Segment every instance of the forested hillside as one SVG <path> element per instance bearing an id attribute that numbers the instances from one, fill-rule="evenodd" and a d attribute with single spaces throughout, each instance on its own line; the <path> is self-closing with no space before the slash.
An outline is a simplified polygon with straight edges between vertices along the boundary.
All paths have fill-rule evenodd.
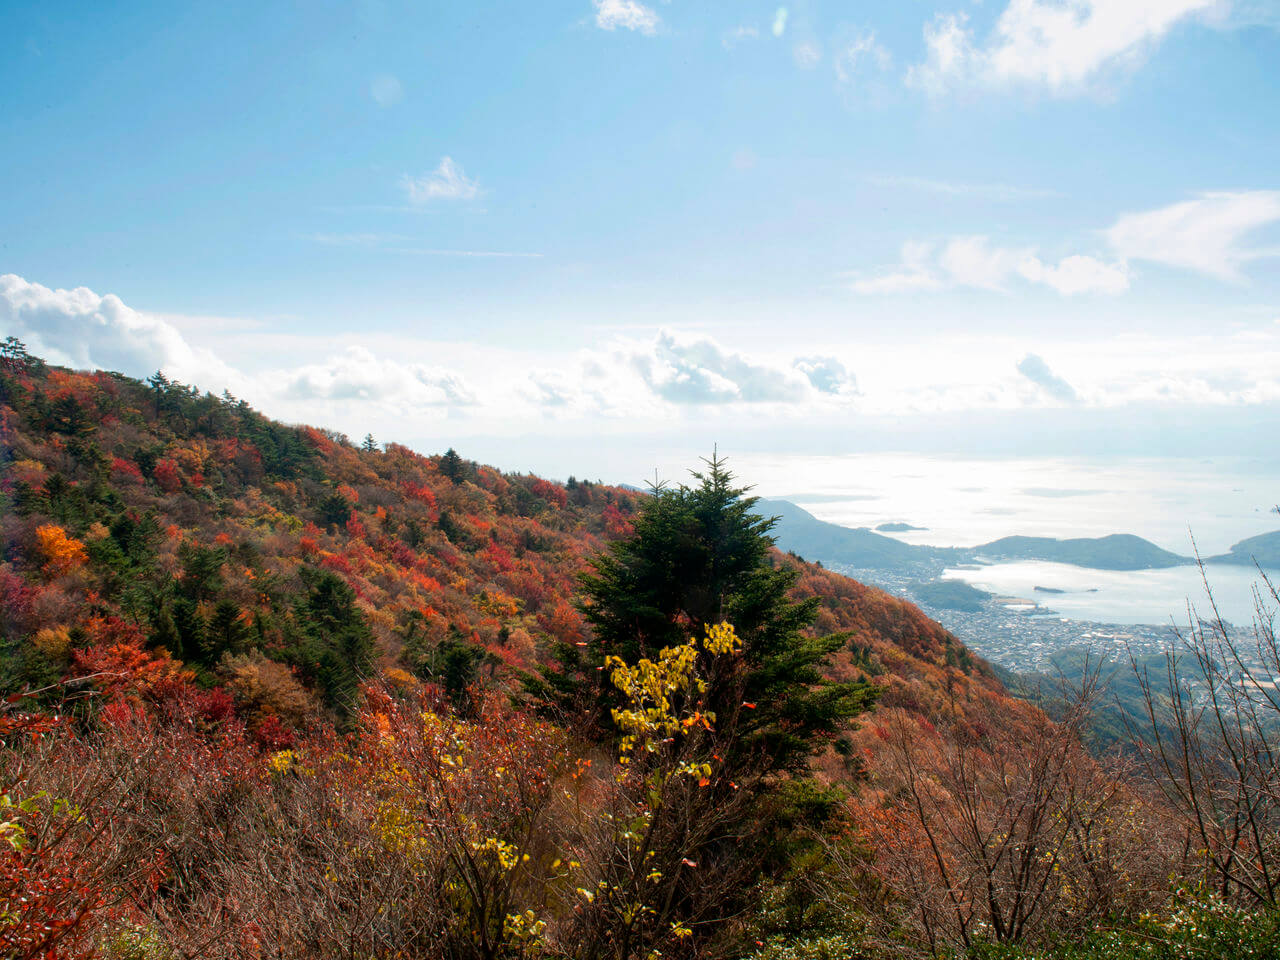
<path id="1" fill-rule="evenodd" d="M 46 366 L 19 353 L 7 359 L 2 384 L 6 563 L 3 571 L 6 688 L 44 688 L 66 675 L 96 673 L 128 647 L 181 662 L 202 688 L 226 683 L 256 722 L 291 727 L 327 708 L 339 717 L 351 708 L 358 680 L 380 670 L 401 669 L 460 693 L 475 679 L 515 694 L 522 673 L 556 665 L 556 650 L 583 643 L 587 626 L 574 604 L 578 576 L 606 542 L 628 534 L 644 493 L 572 479 L 563 484 L 474 464 L 452 452 L 428 457 L 393 443 L 353 442 L 318 428 L 277 424 L 230 397 L 216 398 L 158 376 L 145 384 L 113 373 L 78 373 Z M 873 657 L 884 679 L 918 680 L 937 691 L 949 659 L 995 696 L 988 671 L 912 605 L 791 557 L 775 554 L 773 562 L 797 569 L 796 595 L 818 597 L 817 632 L 851 631 L 851 640 L 835 669 L 851 670 L 854 659 Z"/>
<path id="2" fill-rule="evenodd" d="M 0 362 L 0 482 L 5 553 L 0 568 L 3 818 L 0 828 L 0 942 L 5 957 L 394 957 L 871 956 L 977 949 L 982 943 L 1048 942 L 1166 902 L 1169 871 L 1192 856 L 1144 792 L 1082 751 L 1070 708 L 1058 724 L 1006 693 L 989 668 L 911 604 L 771 548 L 769 528 L 719 460 L 686 485 L 649 494 L 570 478 L 564 484 L 385 443 L 273 422 L 240 402 L 166 380 L 50 368 L 11 339 Z"/>

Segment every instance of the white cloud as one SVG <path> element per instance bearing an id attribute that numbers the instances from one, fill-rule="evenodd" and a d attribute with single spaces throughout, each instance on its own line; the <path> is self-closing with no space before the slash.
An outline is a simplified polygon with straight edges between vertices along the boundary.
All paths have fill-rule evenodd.
<path id="1" fill-rule="evenodd" d="M 0 277 L 0 330 L 25 341 L 32 352 L 53 362 L 81 369 L 104 368 L 143 378 L 158 370 L 186 382 L 199 382 L 203 388 L 219 391 L 241 386 L 240 376 L 208 351 L 194 349 L 175 326 L 164 319 L 132 309 L 113 294 L 100 295 L 83 286 L 72 290 L 51 289 L 9 273 Z"/>
<path id="2" fill-rule="evenodd" d="M 792 52 L 795 63 L 803 69 L 812 69 L 820 63 L 822 58 L 822 51 L 816 43 L 810 42 L 801 42 L 794 45 Z"/>
<path id="3" fill-rule="evenodd" d="M 851 285 L 855 293 L 888 294 L 958 286 L 1006 293 L 1016 280 L 1049 288 L 1064 296 L 1088 294 L 1118 295 L 1130 289 L 1131 261 L 1146 261 L 1199 272 L 1228 281 L 1242 281 L 1246 265 L 1257 259 L 1280 259 L 1280 245 L 1248 245 L 1249 234 L 1280 221 L 1280 191 L 1207 192 L 1193 199 L 1154 210 L 1123 215 L 1104 234 L 1114 255 L 1112 260 L 1084 254 L 1071 254 L 1055 262 L 1042 260 L 1035 247 L 1006 247 L 993 244 L 988 237 L 977 235 L 953 237 L 939 248 L 930 243 L 904 243 L 900 264 L 869 276 L 858 276 Z M 923 181 L 924 187 L 933 188 L 932 181 Z"/>
<path id="4" fill-rule="evenodd" d="M 432 173 L 418 177 L 402 176 L 401 184 L 411 203 L 420 204 L 439 199 L 471 199 L 477 196 L 479 192 L 478 184 L 466 176 L 461 166 L 445 155 Z"/>
<path id="5" fill-rule="evenodd" d="M 892 59 L 888 50 L 880 44 L 873 29 L 856 33 L 840 46 L 834 57 L 834 61 L 837 78 L 842 83 L 849 83 L 868 65 L 880 71 L 888 70 Z"/>
<path id="6" fill-rule="evenodd" d="M 13 335 L 26 342 L 31 352 L 54 363 L 80 369 L 109 369 L 142 378 L 160 369 L 174 379 L 217 394 L 226 389 L 278 416 L 315 422 L 348 415 L 345 406 L 367 404 L 369 409 L 406 413 L 429 407 L 454 409 L 474 405 L 478 400 L 463 377 L 454 371 L 407 361 L 380 358 L 359 345 L 324 361 L 249 374 L 224 362 L 210 350 L 194 348 L 171 321 L 130 308 L 114 295 L 99 295 L 89 289 L 53 290 L 12 275 L 0 276 L 0 336 Z"/>
<path id="7" fill-rule="evenodd" d="M 781 38 L 786 31 L 788 19 L 788 10 L 784 5 L 776 10 L 771 26 L 771 31 L 774 37 Z"/>
<path id="8" fill-rule="evenodd" d="M 275 371 L 268 378 L 285 398 L 307 401 L 391 401 L 400 407 L 411 409 L 421 406 L 468 406 L 476 403 L 476 396 L 458 373 L 437 367 L 379 357 L 364 347 L 352 345 L 345 353 L 330 357 L 320 363 Z"/>
<path id="9" fill-rule="evenodd" d="M 1274 306 L 1239 331 L 1225 327 L 1188 337 L 1163 331 L 1146 335 L 1055 330 L 1029 354 L 1025 332 L 1004 335 L 985 329 L 922 337 L 863 338 L 814 347 L 809 355 L 793 356 L 757 337 L 745 352 L 704 336 L 668 331 L 609 341 L 568 353 L 559 347 L 506 347 L 485 342 L 411 340 L 399 334 L 363 330 L 337 344 L 323 333 L 287 334 L 270 328 L 238 327 L 229 332 L 189 317 L 182 325 L 88 290 L 51 290 L 13 276 L 0 277 L 0 337 L 13 333 L 52 362 L 117 369 L 142 377 L 160 367 L 176 378 L 216 392 L 225 386 L 271 416 L 438 449 L 485 437 L 561 436 L 593 439 L 662 434 L 667 445 L 698 437 L 724 438 L 723 425 L 790 444 L 847 423 L 851 409 L 866 418 L 1070 407 L 1073 411 L 1199 408 L 1234 423 L 1240 408 L 1254 407 L 1259 421 L 1280 402 L 1280 325 L 1272 323 Z M 955 283 L 939 264 L 945 244 L 906 253 L 941 285 Z M 1000 247 L 989 242 L 971 247 L 997 260 Z M 209 344 L 238 366 L 231 367 L 196 344 Z M 1017 271 L 1007 283 L 1024 282 Z"/>
<path id="10" fill-rule="evenodd" d="M 370 96 L 381 107 L 389 107 L 402 100 L 404 93 L 401 82 L 394 76 L 385 74 L 374 78 L 370 85 Z"/>
<path id="11" fill-rule="evenodd" d="M 1024 377 L 1051 398 L 1062 403 L 1075 403 L 1078 398 L 1076 391 L 1069 382 L 1054 373 L 1043 359 L 1035 354 L 1027 353 L 1017 365 L 1017 371 Z"/>
<path id="12" fill-rule="evenodd" d="M 1129 288 L 1129 277 L 1124 265 L 1106 263 L 1087 255 L 1072 255 L 1061 260 L 1056 266 L 1044 263 L 1031 254 L 1019 264 L 1019 273 L 1029 282 L 1046 285 L 1065 296 L 1089 293 L 1121 294 Z"/>
<path id="13" fill-rule="evenodd" d="M 648 350 L 633 356 L 632 363 L 648 387 L 668 402 L 679 404 L 702 404 L 738 401 L 794 403 L 806 399 L 810 395 L 808 378 L 796 371 L 753 362 L 742 356 L 725 350 L 710 338 L 684 338 L 663 330 Z"/>
<path id="14" fill-rule="evenodd" d="M 945 91 L 948 86 L 971 71 L 975 54 L 965 14 L 938 14 L 931 23 L 925 25 L 924 38 L 928 53 L 925 63 L 909 67 L 906 76 L 906 85 L 920 88 L 931 94 L 937 95 Z"/>
<path id="15" fill-rule="evenodd" d="M 1019 264 L 1030 255 L 1028 250 L 994 247 L 985 236 L 967 236 L 952 239 L 945 247 L 939 257 L 939 265 L 945 273 L 955 284 L 987 290 L 1005 292 L 1008 281 L 1018 272 Z"/>
<path id="16" fill-rule="evenodd" d="M 1221 8 L 1220 0 L 1010 0 L 984 45 L 976 43 L 965 14 L 940 14 L 923 28 L 927 53 L 925 61 L 908 69 L 906 82 L 936 95 L 954 87 L 972 85 L 992 87 L 1019 85 L 1045 89 L 1056 96 L 1080 93 L 1111 72 L 1138 64 L 1176 24 L 1197 15 L 1210 15 Z"/>
<path id="17" fill-rule="evenodd" d="M 875 276 L 856 279 L 851 286 L 854 291 L 863 294 L 890 294 L 958 286 L 997 292 L 1008 292 L 1010 283 L 1020 278 L 1025 282 L 1046 286 L 1065 296 L 1088 293 L 1117 294 L 1129 289 L 1128 274 L 1123 265 L 1106 263 L 1087 255 L 1071 255 L 1053 264 L 1042 261 L 1031 247 L 998 247 L 983 235 L 953 237 L 935 254 L 935 245 L 928 243 L 910 242 L 903 245 L 901 264 Z"/>
<path id="18" fill-rule="evenodd" d="M 813 387 L 821 393 L 841 397 L 849 397 L 858 395 L 857 381 L 855 376 L 839 359 L 829 356 L 798 357 L 792 365 L 807 377 Z"/>
<path id="19" fill-rule="evenodd" d="M 1106 236 L 1117 254 L 1126 259 L 1144 260 L 1201 272 L 1226 280 L 1240 281 L 1244 264 L 1253 259 L 1278 255 L 1278 251 L 1244 246 L 1243 242 L 1249 233 L 1269 224 L 1280 221 L 1280 191 L 1249 191 L 1205 193 L 1194 199 L 1154 210 L 1124 215 L 1107 231 Z"/>
<path id="20" fill-rule="evenodd" d="M 577 371 L 567 376 L 540 371 L 530 375 L 526 395 L 555 408 L 610 415 L 666 417 L 673 408 L 704 406 L 727 407 L 738 404 L 766 404 L 798 409 L 846 403 L 859 395 L 856 379 L 839 358 L 827 355 L 807 356 L 788 361 L 756 359 L 725 348 L 711 338 L 662 330 L 651 340 L 619 340 L 606 348 L 581 352 Z"/>
<path id="21" fill-rule="evenodd" d="M 619 27 L 649 35 L 655 34 L 660 21 L 655 11 L 634 0 L 592 0 L 596 11 L 595 21 L 597 26 L 604 30 L 613 31 Z"/>

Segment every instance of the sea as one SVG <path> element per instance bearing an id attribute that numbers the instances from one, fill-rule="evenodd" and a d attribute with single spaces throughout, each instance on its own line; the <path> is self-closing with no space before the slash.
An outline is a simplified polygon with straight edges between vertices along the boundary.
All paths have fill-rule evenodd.
<path id="1" fill-rule="evenodd" d="M 755 494 L 792 501 L 822 520 L 851 527 L 875 528 L 885 523 L 906 524 L 914 529 L 882 532 L 914 544 L 971 547 L 1010 535 L 1070 538 L 1132 533 L 1180 555 L 1211 557 L 1252 536 L 1280 529 L 1280 461 L 1258 457 L 1171 458 L 955 458 L 902 453 L 830 456 L 737 456 L 734 465 L 737 476 L 753 484 Z M 1206 579 L 1221 616 L 1235 624 L 1251 623 L 1257 585 L 1267 590 L 1256 568 L 1219 564 L 1192 566 L 1137 572 L 1101 571 L 1054 563 L 1018 562 L 948 570 L 942 576 L 962 579 L 1005 598 L 1029 600 L 1069 618 L 1108 623 L 1186 624 L 1190 603 L 1198 617 L 1210 616 Z M 1062 593 L 1034 590 L 1038 586 Z"/>

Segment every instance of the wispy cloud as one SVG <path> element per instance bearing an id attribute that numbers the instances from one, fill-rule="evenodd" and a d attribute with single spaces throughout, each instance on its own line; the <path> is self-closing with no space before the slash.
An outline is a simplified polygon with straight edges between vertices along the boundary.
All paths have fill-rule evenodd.
<path id="1" fill-rule="evenodd" d="M 884 270 L 875 275 L 855 278 L 850 286 L 855 292 L 868 295 L 901 293 L 933 289 L 941 286 L 941 280 L 936 274 L 932 259 L 934 244 L 910 241 L 903 244 L 901 251 L 901 263 L 896 267 Z"/>
<path id="2" fill-rule="evenodd" d="M 508 258 L 542 258 L 544 254 L 535 252 L 483 250 L 470 250 L 419 246 L 416 238 L 400 234 L 366 233 L 319 233 L 311 235 L 312 241 L 327 246 L 348 247 L 374 249 L 390 253 L 438 256 Z"/>
<path id="3" fill-rule="evenodd" d="M 1280 190 L 1205 193 L 1193 199 L 1150 211 L 1123 215 L 1105 234 L 1114 249 L 1122 258 L 1149 261 L 1204 273 L 1229 281 L 1241 281 L 1244 265 L 1251 260 L 1280 256 L 1280 249 L 1248 246 L 1244 242 L 1252 232 L 1280 220 Z"/>
<path id="4" fill-rule="evenodd" d="M 838 81 L 843 84 L 851 83 L 868 68 L 881 72 L 888 69 L 892 61 L 892 55 L 878 40 L 874 30 L 858 31 L 838 45 L 833 60 Z"/>
<path id="5" fill-rule="evenodd" d="M 969 196 L 1001 202 L 1015 202 L 1025 200 L 1058 197 L 1063 196 L 1060 192 L 1048 189 L 1023 187 L 1014 185 L 995 183 L 977 183 L 950 181 L 895 174 L 869 174 L 864 179 L 869 183 L 879 186 L 910 189 L 947 196 Z"/>
<path id="6" fill-rule="evenodd" d="M 507 258 L 538 259 L 543 258 L 544 254 L 533 252 L 469 250 L 411 247 L 388 247 L 388 252 L 429 256 L 442 256 L 488 258 Z"/>
<path id="7" fill-rule="evenodd" d="M 1219 0 L 1010 0 L 985 43 L 976 41 L 965 13 L 940 13 L 924 27 L 926 59 L 908 69 L 906 83 L 935 95 L 962 87 L 987 87 L 1028 86 L 1062 97 L 1088 91 L 1098 79 L 1141 62 L 1174 26 L 1197 15 L 1207 15 L 1220 8 Z"/>
<path id="8" fill-rule="evenodd" d="M 792 51 L 793 59 L 797 65 L 803 69 L 813 69 L 822 61 L 822 49 L 814 42 L 805 41 L 794 44 Z"/>
<path id="9" fill-rule="evenodd" d="M 409 201 L 414 204 L 423 204 L 436 200 L 462 199 L 474 199 L 479 194 L 479 186 L 475 181 L 467 177 L 461 166 L 448 156 L 444 156 L 433 172 L 417 177 L 404 175 L 401 180 L 401 185 L 405 192 Z"/>
<path id="10" fill-rule="evenodd" d="M 748 25 L 740 25 L 725 32 L 722 36 L 722 46 L 727 50 L 732 49 L 742 43 L 757 39 L 760 33 L 756 27 Z"/>
<path id="11" fill-rule="evenodd" d="M 636 0 L 592 0 L 596 11 L 595 22 L 599 28 L 610 31 L 621 28 L 649 35 L 654 35 L 661 20 L 655 11 Z"/>
<path id="12" fill-rule="evenodd" d="M 375 247 L 382 246 L 389 242 L 407 239 L 396 235 L 373 233 L 317 233 L 310 236 L 314 242 L 327 246 L 356 247 Z"/>

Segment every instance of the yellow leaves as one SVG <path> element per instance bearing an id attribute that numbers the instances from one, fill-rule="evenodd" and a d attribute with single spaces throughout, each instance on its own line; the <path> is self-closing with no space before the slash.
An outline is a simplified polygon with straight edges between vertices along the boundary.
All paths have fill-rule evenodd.
<path id="1" fill-rule="evenodd" d="M 656 660 L 641 659 L 632 667 L 616 656 L 605 657 L 604 668 L 610 671 L 610 679 L 627 699 L 629 706 L 612 710 L 613 719 L 624 735 L 620 743 L 620 760 L 623 764 L 641 744 L 646 752 L 655 752 L 661 743 L 679 733 L 699 727 L 710 731 L 714 714 L 696 709 L 684 716 L 677 716 L 672 700 L 691 693 L 697 695 L 705 692 L 707 683 L 695 674 L 700 651 L 719 656 L 739 651 L 742 644 L 731 624 L 721 623 L 709 628 L 701 644 L 692 638 L 680 646 L 662 648 Z"/>
<path id="2" fill-rule="evenodd" d="M 415 860 L 419 859 L 429 847 L 429 841 L 419 833 L 417 821 L 402 805 L 391 800 L 387 800 L 378 804 L 373 820 L 373 825 L 383 845 L 389 850 L 398 851 Z"/>
<path id="3" fill-rule="evenodd" d="M 489 837 L 481 841 L 472 842 L 471 847 L 474 852 L 492 855 L 502 868 L 509 871 L 515 868 L 518 864 L 526 862 L 530 859 L 528 854 L 519 855 L 517 846 L 495 837 Z"/>
<path id="4" fill-rule="evenodd" d="M 709 653 L 720 655 L 739 652 L 742 646 L 741 641 L 732 625 L 726 621 L 708 628 L 706 637 L 703 642 L 703 646 Z"/>
<path id="5" fill-rule="evenodd" d="M 292 766 L 296 758 L 295 750 L 287 749 L 272 754 L 268 761 L 268 767 L 273 773 L 280 774 L 286 773 Z"/>
<path id="6" fill-rule="evenodd" d="M 526 910 L 522 913 L 515 913 L 507 915 L 504 920 L 504 932 L 515 941 L 529 945 L 540 946 L 541 937 L 545 930 L 546 922 L 537 919 L 532 910 Z"/>

